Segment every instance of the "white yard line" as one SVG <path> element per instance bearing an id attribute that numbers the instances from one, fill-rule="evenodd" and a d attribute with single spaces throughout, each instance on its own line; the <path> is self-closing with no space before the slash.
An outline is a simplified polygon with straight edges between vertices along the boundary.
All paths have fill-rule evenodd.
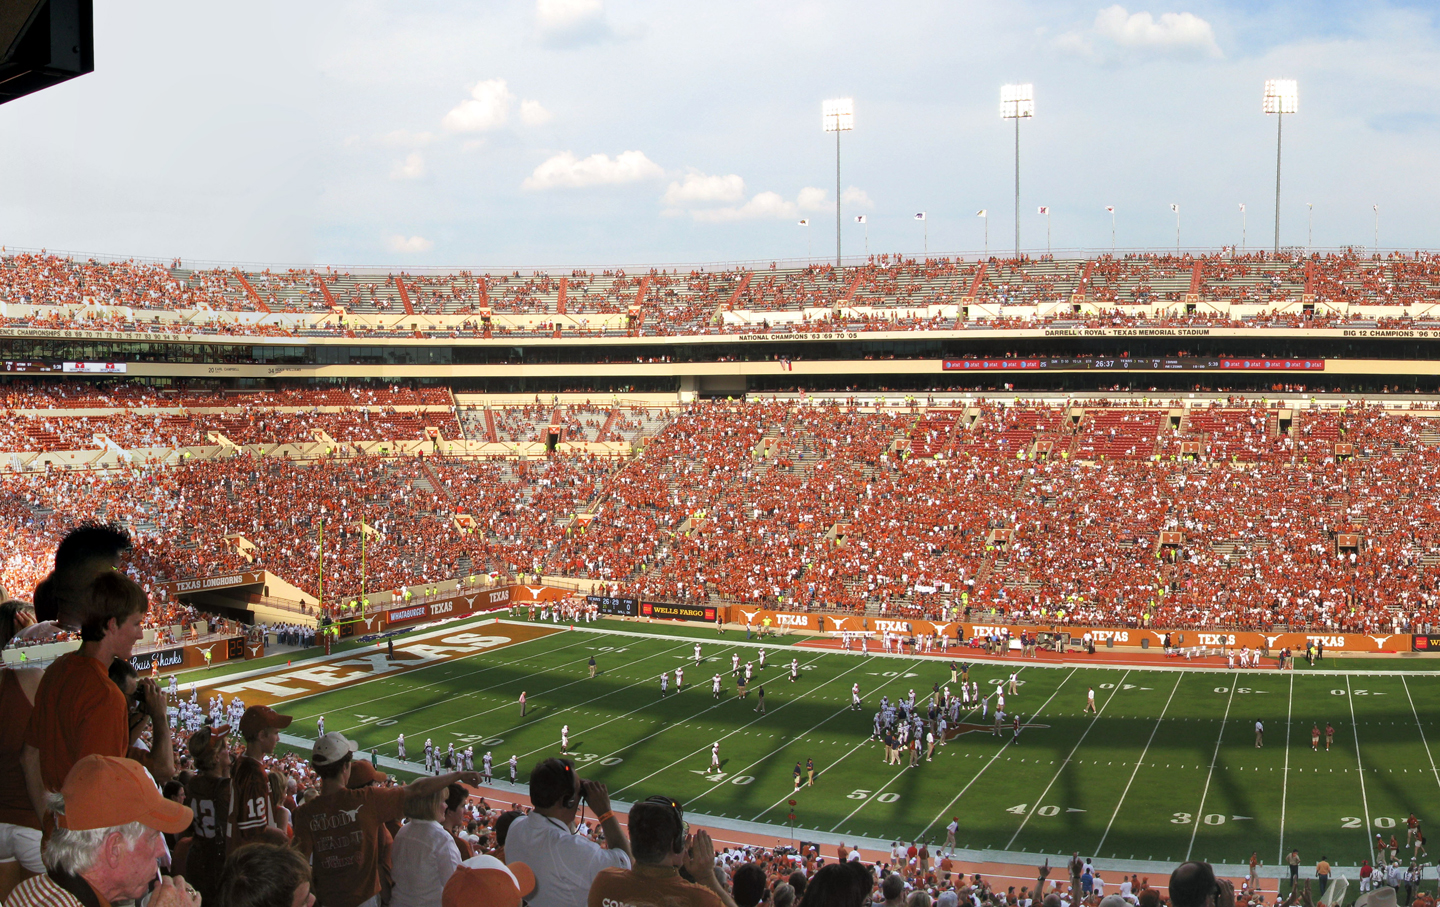
<path id="1" fill-rule="evenodd" d="M 467 721 L 498 711 L 518 706 L 518 700 L 506 702 L 483 711 L 473 713 L 415 733 L 411 736 L 420 736 L 438 732 L 455 724 Z M 592 701 L 587 699 L 576 705 L 555 711 L 546 711 L 542 717 L 532 719 L 506 729 L 507 732 L 534 724 L 558 714 L 570 711 L 580 705 L 585 705 Z M 577 684 L 587 683 L 592 680 L 588 675 L 571 682 L 537 693 L 536 696 L 552 693 L 558 690 Z M 672 654 L 684 646 L 676 646 L 651 655 L 644 656 L 630 663 L 634 664 L 650 659 Z M 645 677 L 621 689 L 626 689 L 637 684 L 656 681 L 654 677 Z M 417 711 L 430 708 L 440 704 L 433 702 L 412 711 Z M 534 704 L 534 697 L 527 696 L 527 712 Z M 610 692 L 618 692 L 618 689 Z M 494 688 L 490 686 L 487 690 Z"/>
<path id="2" fill-rule="evenodd" d="M 1095 726 L 1100 716 L 1121 689 L 1130 672 L 1128 669 L 1113 687 L 1105 702 L 1094 715 L 1076 743 L 1060 765 L 1055 774 L 1035 802 L 1027 812 L 1006 846 L 1005 850 L 1010 850 L 1028 822 L 1044 802 L 1045 797 L 1071 761 L 1091 729 Z"/>
<path id="3" fill-rule="evenodd" d="M 571 737 L 578 737 L 583 734 L 593 732 L 605 726 L 656 705 L 669 701 L 673 696 L 665 696 L 652 701 L 623 714 L 617 715 L 597 724 L 573 733 Z M 549 712 L 545 716 L 507 729 L 507 733 L 517 730 L 564 713 L 569 712 L 597 701 L 611 694 L 607 693 L 599 697 L 557 711 Z M 619 692 L 644 683 L 655 683 L 657 678 L 652 675 L 611 692 Z M 548 745 L 518 755 L 524 757 L 550 749 Z M 674 696 L 684 695 L 677 691 Z M 675 651 L 668 649 L 664 654 Z"/>
<path id="4" fill-rule="evenodd" d="M 436 682 L 406 687 L 396 692 L 376 696 L 364 701 L 351 704 L 351 708 L 360 709 L 396 696 L 404 696 L 419 691 L 448 684 L 454 681 L 472 677 L 492 670 L 532 661 L 534 656 L 530 654 L 504 662 L 490 664 L 463 673 L 450 675 Z M 495 649 L 484 649 L 471 653 L 382 674 L 378 674 L 360 683 L 366 683 L 394 676 L 408 675 L 430 668 L 457 664 L 469 659 L 537 641 L 541 639 L 529 640 Z M 287 705 L 302 702 L 346 687 L 325 688 L 287 701 Z M 294 717 L 298 720 L 313 718 L 322 712 L 304 713 L 301 709 Z M 401 715 L 429 707 L 435 703 L 430 704 L 385 717 L 396 718 Z M 339 728 L 343 732 L 365 727 L 365 723 Z M 551 651 L 559 651 L 583 644 L 582 640 Z M 479 692 L 494 688 L 487 687 L 470 691 Z"/>
<path id="5" fill-rule="evenodd" d="M 995 754 L 957 794 L 930 822 L 921 832 L 921 837 L 930 830 L 941 817 L 950 812 L 953 807 L 963 796 L 973 784 L 994 762 L 1014 740 L 1013 735 Z M 1078 669 L 1076 665 L 1061 681 L 1053 692 L 1034 714 L 1037 719 Z M 851 817 L 847 816 L 847 820 Z"/>
<path id="6" fill-rule="evenodd" d="M 1293 712 L 1293 695 L 1295 674 L 1291 673 L 1289 693 L 1287 703 L 1287 715 L 1284 766 L 1282 770 L 1282 803 L 1279 829 L 1280 847 L 1276 866 L 1286 866 L 1284 846 L 1285 818 L 1288 795 L 1288 766 L 1290 731 Z"/>
<path id="7" fill-rule="evenodd" d="M 763 720 L 771 713 L 777 713 L 803 699 L 808 695 L 847 675 L 860 667 L 864 666 L 869 662 L 860 660 L 852 667 L 789 700 L 767 713 L 740 726 L 718 738 L 722 741 Z M 709 749 L 710 743 L 702 746 L 661 768 L 616 790 L 614 794 L 618 795 L 664 772 Z M 642 742 L 669 730 L 686 727 L 688 722 L 671 723 L 665 728 L 631 742 L 619 749 L 607 754 L 605 758 L 630 749 Z M 703 714 L 726 703 L 728 697 L 713 706 L 698 714 Z M 805 664 L 811 664 L 825 657 L 825 653 L 819 653 L 817 658 Z"/>
<path id="8" fill-rule="evenodd" d="M 1352 719 L 1352 732 L 1355 742 L 1356 753 L 1361 785 L 1362 803 L 1365 813 L 1365 820 L 1366 838 L 1372 864 L 1375 858 L 1375 853 L 1373 849 L 1373 839 L 1370 834 L 1371 824 L 1371 819 L 1368 806 L 1368 797 L 1365 784 L 1363 763 L 1361 759 L 1358 728 L 1356 723 L 1350 681 L 1347 674 L 1346 679 L 1346 698 L 1348 702 Z"/>
<path id="9" fill-rule="evenodd" d="M 1235 691 L 1237 685 L 1233 680 L 1229 687 L 1230 692 L 1213 754 L 1202 795 L 1199 808 L 1193 818 L 1192 836 L 1187 849 L 1185 860 L 1189 862 L 1196 836 L 1204 815 L 1204 807 L 1222 741 Z"/>
<path id="10" fill-rule="evenodd" d="M 846 760 L 849 756 L 868 743 L 872 741 L 873 737 L 866 737 L 854 746 L 839 758 L 831 762 L 823 768 L 816 772 L 816 778 L 821 777 L 828 771 Z M 786 803 L 792 796 L 793 793 L 784 795 L 774 803 L 757 814 L 751 821 L 758 821 L 769 812 L 782 804 Z M 890 682 L 903 682 L 903 674 L 892 679 Z M 976 710 L 972 708 L 963 714 L 967 718 Z M 872 692 L 877 693 L 886 686 L 883 685 Z M 753 765 L 746 768 L 754 767 Z M 779 752 L 778 748 L 775 752 Z M 832 715 L 831 718 L 836 717 Z"/>
<path id="11" fill-rule="evenodd" d="M 1420 720 L 1406 680 L 1402 675 L 1401 679 L 1404 686 L 1409 703 L 1416 721 L 1419 732 L 1425 749 L 1432 768 L 1432 773 L 1435 777 L 1438 785 L 1440 783 L 1440 770 L 1437 770 L 1436 766 L 1423 730 L 1423 726 Z"/>
<path id="12" fill-rule="evenodd" d="M 1156 735 L 1170 704 L 1184 676 L 1183 670 L 1178 676 L 1176 684 L 1167 700 L 1147 742 L 1140 756 L 1110 819 L 1100 841 L 1093 850 L 1093 854 L 1099 855 L 1102 848 L 1132 784 Z"/>

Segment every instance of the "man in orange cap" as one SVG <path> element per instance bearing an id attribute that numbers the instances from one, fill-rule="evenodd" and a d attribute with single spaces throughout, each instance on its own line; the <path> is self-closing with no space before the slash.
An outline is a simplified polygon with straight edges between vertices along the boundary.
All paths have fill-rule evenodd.
<path id="1" fill-rule="evenodd" d="M 44 852 L 51 871 L 24 881 L 5 901 L 13 907 L 92 907 L 124 900 L 138 901 L 153 890 L 149 907 L 199 907 L 192 888 L 179 876 L 166 880 L 159 872 L 158 861 L 165 853 L 163 833 L 179 834 L 191 824 L 192 809 L 164 798 L 140 764 L 125 758 L 92 754 L 78 760 L 65 779 L 58 798 L 52 799 L 56 828 Z"/>
<path id="2" fill-rule="evenodd" d="M 291 716 L 281 715 L 267 706 L 257 705 L 246 708 L 239 724 L 240 733 L 245 742 L 245 753 L 234 760 L 231 774 L 230 797 L 228 807 L 227 854 L 241 846 L 255 842 L 286 843 L 284 836 L 280 833 L 270 798 L 270 788 L 264 760 L 272 755 L 279 740 L 279 731 L 289 726 L 293 720 Z"/>

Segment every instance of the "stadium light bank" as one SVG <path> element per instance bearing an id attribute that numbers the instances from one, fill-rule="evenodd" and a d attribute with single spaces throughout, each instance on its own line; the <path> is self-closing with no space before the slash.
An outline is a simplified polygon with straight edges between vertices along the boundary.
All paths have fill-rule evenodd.
<path id="1" fill-rule="evenodd" d="M 1298 92 L 1296 79 L 1268 79 L 1264 86 L 1263 110 L 1266 115 L 1275 114 L 1277 118 L 1277 143 L 1274 242 L 1273 250 L 1274 254 L 1279 254 L 1279 220 L 1281 177 L 1281 157 L 1283 126 L 1283 115 L 1298 113 Z"/>
<path id="2" fill-rule="evenodd" d="M 854 120 L 854 106 L 852 98 L 840 98 L 823 101 L 822 106 L 822 124 L 824 131 L 836 133 L 836 265 L 838 270 L 841 266 L 841 183 L 840 160 L 840 132 L 853 130 Z"/>
<path id="3" fill-rule="evenodd" d="M 1009 84 L 1001 86 L 1000 114 L 1003 119 L 1013 119 L 1015 123 L 1015 197 L 1014 201 L 1015 223 L 1015 258 L 1019 259 L 1020 241 L 1019 197 L 1020 186 L 1019 167 L 1019 121 L 1025 118 L 1033 118 L 1035 109 L 1033 83 Z"/>

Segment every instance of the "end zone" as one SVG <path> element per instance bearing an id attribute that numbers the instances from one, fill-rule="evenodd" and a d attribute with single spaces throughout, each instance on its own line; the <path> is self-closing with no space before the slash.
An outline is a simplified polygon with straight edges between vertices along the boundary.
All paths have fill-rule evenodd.
<path id="1" fill-rule="evenodd" d="M 482 652 L 533 641 L 561 632 L 563 627 L 480 623 L 440 629 L 415 636 L 395 645 L 393 659 L 383 646 L 376 646 L 374 651 L 356 650 L 308 660 L 302 666 L 259 670 L 254 675 L 216 678 L 214 682 L 197 684 L 201 691 L 242 697 L 248 705 L 273 705 L 298 699 L 326 691 L 360 684 L 382 676 L 404 673 Z"/>

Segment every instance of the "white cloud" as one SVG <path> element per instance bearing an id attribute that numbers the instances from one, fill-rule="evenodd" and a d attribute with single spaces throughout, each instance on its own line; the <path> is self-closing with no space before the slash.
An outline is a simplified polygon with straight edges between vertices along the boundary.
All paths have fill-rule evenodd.
<path id="1" fill-rule="evenodd" d="M 527 99 L 520 102 L 520 118 L 526 125 L 533 126 L 541 125 L 553 119 L 553 114 L 542 106 L 540 102 Z"/>
<path id="2" fill-rule="evenodd" d="M 487 143 L 484 138 L 466 140 L 461 146 L 461 151 L 467 153 L 479 150 L 485 147 Z"/>
<path id="3" fill-rule="evenodd" d="M 799 212 L 796 204 L 785 199 L 777 193 L 768 191 L 757 194 L 742 206 L 696 210 L 691 212 L 696 221 L 713 222 L 725 222 L 750 219 L 775 218 L 796 218 Z"/>
<path id="4" fill-rule="evenodd" d="M 672 207 L 698 203 L 737 202 L 744 198 L 744 180 L 736 174 L 723 175 L 709 175 L 693 171 L 686 174 L 681 182 L 671 182 L 662 198 L 662 203 Z"/>
<path id="5" fill-rule="evenodd" d="M 1097 14 L 1092 29 L 1068 33 L 1056 39 L 1055 45 L 1094 58 L 1104 57 L 1106 51 L 1122 50 L 1126 51 L 1198 53 L 1213 57 L 1223 56 L 1215 38 L 1212 26 L 1205 20 L 1190 12 L 1164 13 L 1157 18 L 1147 11 L 1131 13 L 1123 6 L 1116 4 L 1100 10 Z"/>
<path id="6" fill-rule="evenodd" d="M 424 159 L 419 152 L 411 152 L 404 160 L 396 164 L 390 173 L 390 178 L 400 180 L 412 180 L 422 178 L 426 172 Z"/>
<path id="7" fill-rule="evenodd" d="M 471 90 L 471 97 L 462 102 L 446 114 L 442 121 L 442 127 L 451 132 L 473 132 L 489 130 L 504 126 L 508 119 L 510 108 L 515 99 L 504 79 L 492 79 L 477 83 Z"/>
<path id="8" fill-rule="evenodd" d="M 377 137 L 377 141 L 382 145 L 389 147 L 414 148 L 424 147 L 434 140 L 435 136 L 430 132 L 413 132 L 403 129 L 397 129 Z"/>
<path id="9" fill-rule="evenodd" d="M 832 202 L 827 201 L 827 196 L 824 189 L 813 187 L 805 187 L 800 190 L 797 200 L 798 209 L 810 211 L 824 210 L 832 206 Z"/>
<path id="10" fill-rule="evenodd" d="M 536 0 L 536 19 L 542 38 L 548 43 L 562 46 L 596 42 L 610 37 L 612 33 L 604 15 L 602 0 Z"/>
<path id="11" fill-rule="evenodd" d="M 873 208 L 873 202 L 865 191 L 855 186 L 852 186 L 845 189 L 842 195 L 842 202 L 847 206 L 852 206 L 869 208 Z"/>
<path id="12" fill-rule="evenodd" d="M 628 151 L 618 154 L 613 160 L 604 154 L 595 154 L 580 160 L 572 153 L 567 151 L 553 156 L 537 166 L 532 175 L 524 180 L 521 188 L 530 189 L 571 188 L 607 184 L 618 184 L 657 178 L 664 176 L 664 170 L 639 151 Z"/>
<path id="13" fill-rule="evenodd" d="M 396 234 L 388 237 L 386 241 L 386 246 L 389 251 L 397 253 L 414 253 L 427 252 L 433 249 L 434 243 L 430 240 L 420 236 L 406 237 Z"/>

